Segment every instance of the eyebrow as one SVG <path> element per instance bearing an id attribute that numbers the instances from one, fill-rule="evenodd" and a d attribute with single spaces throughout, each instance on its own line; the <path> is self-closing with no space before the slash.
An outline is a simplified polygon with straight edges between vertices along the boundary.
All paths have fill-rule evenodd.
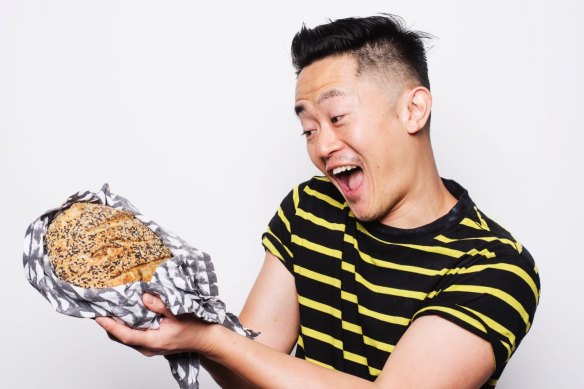
<path id="1" fill-rule="evenodd" d="M 345 97 L 346 93 L 341 90 L 337 89 L 330 89 L 321 94 L 317 101 L 317 104 L 320 104 L 326 100 L 335 97 Z"/>
<path id="2" fill-rule="evenodd" d="M 317 100 L 316 103 L 318 105 L 322 104 L 325 100 L 335 97 L 345 97 L 346 93 L 341 90 L 332 88 L 334 89 L 329 89 L 322 93 Z M 294 110 L 295 108 L 295 112 L 298 116 L 305 110 L 305 106 L 302 104 L 296 104 Z"/>

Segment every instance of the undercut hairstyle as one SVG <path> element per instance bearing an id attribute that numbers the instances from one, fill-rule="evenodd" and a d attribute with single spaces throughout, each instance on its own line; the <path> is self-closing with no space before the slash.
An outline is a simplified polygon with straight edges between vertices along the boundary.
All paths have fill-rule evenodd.
<path id="1" fill-rule="evenodd" d="M 347 54 L 355 58 L 357 63 L 357 76 L 367 72 L 371 72 L 385 78 L 410 81 L 430 89 L 424 40 L 432 38 L 430 34 L 411 30 L 406 27 L 403 19 L 396 15 L 383 14 L 378 16 L 338 19 L 311 29 L 303 25 L 300 31 L 293 38 L 291 50 L 293 64 L 297 76 L 306 67 L 318 60 L 331 56 Z"/>

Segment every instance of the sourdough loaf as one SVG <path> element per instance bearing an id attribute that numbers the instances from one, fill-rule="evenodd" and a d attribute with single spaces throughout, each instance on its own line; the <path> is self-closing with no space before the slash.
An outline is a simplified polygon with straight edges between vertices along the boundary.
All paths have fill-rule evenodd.
<path id="1" fill-rule="evenodd" d="M 48 227 L 45 237 L 45 241 L 52 269 L 59 278 L 76 286 L 87 288 L 107 288 L 137 281 L 149 281 L 159 264 L 173 256 L 158 236 L 130 212 L 95 203 L 78 202 L 56 216 Z"/>

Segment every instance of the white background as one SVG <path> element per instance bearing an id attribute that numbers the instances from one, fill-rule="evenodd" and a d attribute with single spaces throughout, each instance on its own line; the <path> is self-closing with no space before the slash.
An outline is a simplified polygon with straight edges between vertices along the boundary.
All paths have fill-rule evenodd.
<path id="1" fill-rule="evenodd" d="M 458 180 L 486 213 L 513 232 L 534 255 L 541 273 L 542 297 L 533 327 L 504 372 L 498 388 L 576 388 L 581 380 L 583 310 L 580 295 L 584 258 L 582 249 L 583 189 L 582 91 L 584 87 L 583 7 L 577 1 L 295 1 L 291 2 L 103 1 L 30 1 L 0 0 L 0 246 L 1 261 L 0 384 L 3 388 L 176 388 L 165 359 L 144 357 L 109 340 L 95 322 L 59 315 L 24 278 L 22 267 L 23 233 L 30 222 L 78 190 L 98 190 L 105 181 L 152 219 L 212 255 L 219 278 L 220 292 L 231 311 L 238 313 L 264 256 L 259 237 L 283 196 L 294 185 L 316 173 L 308 160 L 293 109 L 295 79 L 289 57 L 290 41 L 303 22 L 311 27 L 336 18 L 390 12 L 403 16 L 411 27 L 436 35 L 428 55 L 434 102 L 432 135 L 441 175 Z M 200 378 L 202 388 L 216 388 L 205 374 Z"/>

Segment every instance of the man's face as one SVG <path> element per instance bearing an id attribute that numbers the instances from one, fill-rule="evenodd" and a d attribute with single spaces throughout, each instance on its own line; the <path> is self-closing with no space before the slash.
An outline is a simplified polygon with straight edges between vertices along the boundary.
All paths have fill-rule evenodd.
<path id="1" fill-rule="evenodd" d="M 356 75 L 357 65 L 354 58 L 344 55 L 324 58 L 303 69 L 297 78 L 295 108 L 307 140 L 308 154 L 317 168 L 330 179 L 343 195 L 357 219 L 366 221 L 377 220 L 383 222 L 395 207 L 403 201 L 413 174 L 410 134 L 405 129 L 404 109 L 406 88 L 399 83 L 395 85 L 381 85 L 379 79 L 366 74 Z"/>

